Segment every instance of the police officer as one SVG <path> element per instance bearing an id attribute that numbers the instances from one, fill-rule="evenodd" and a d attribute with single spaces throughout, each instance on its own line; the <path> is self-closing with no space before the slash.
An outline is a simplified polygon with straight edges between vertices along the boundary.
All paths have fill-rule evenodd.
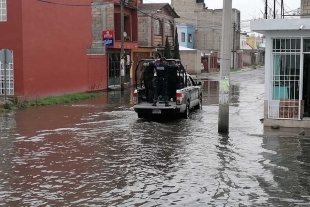
<path id="1" fill-rule="evenodd" d="M 155 66 L 156 72 L 156 81 L 155 94 L 154 99 L 153 106 L 156 106 L 158 99 L 160 91 L 162 91 L 162 95 L 164 99 L 165 103 L 165 106 L 170 106 L 168 102 L 168 93 L 167 88 L 168 90 L 167 73 L 167 69 L 166 58 L 162 57 L 161 59 L 160 57 L 160 62 Z"/>
<path id="2" fill-rule="evenodd" d="M 153 102 L 154 94 L 154 89 L 153 82 L 155 67 L 155 62 L 154 57 L 150 57 L 151 60 L 154 60 L 152 61 L 146 61 L 144 64 L 145 67 L 144 72 L 143 79 L 146 90 L 146 94 L 147 102 L 151 103 Z"/>

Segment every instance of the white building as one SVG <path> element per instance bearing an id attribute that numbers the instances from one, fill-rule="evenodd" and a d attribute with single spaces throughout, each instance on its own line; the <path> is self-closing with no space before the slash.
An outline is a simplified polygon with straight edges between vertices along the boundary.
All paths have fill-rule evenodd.
<path id="1" fill-rule="evenodd" d="M 265 35 L 266 39 L 266 48 L 265 65 L 266 69 L 265 76 L 265 111 L 264 115 L 265 119 L 264 124 L 267 126 L 278 125 L 284 127 L 297 127 L 310 128 L 310 19 L 306 18 L 300 19 L 270 19 L 251 21 L 251 30 Z"/>

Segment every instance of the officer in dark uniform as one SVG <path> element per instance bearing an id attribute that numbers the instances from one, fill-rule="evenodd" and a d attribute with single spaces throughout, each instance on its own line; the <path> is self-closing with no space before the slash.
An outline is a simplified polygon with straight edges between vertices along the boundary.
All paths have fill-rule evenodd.
<path id="1" fill-rule="evenodd" d="M 153 106 L 156 106 L 158 100 L 159 94 L 161 91 L 165 102 L 165 106 L 170 106 L 168 102 L 168 90 L 167 92 L 168 86 L 167 69 L 166 58 L 162 57 L 161 59 L 160 57 L 160 62 L 155 66 L 156 72 L 156 81 L 155 94 L 154 99 Z"/>
<path id="2" fill-rule="evenodd" d="M 153 81 L 155 69 L 155 61 L 154 58 L 152 57 L 149 58 L 154 60 L 154 61 L 148 61 L 144 63 L 144 68 L 145 66 L 144 72 L 143 79 L 146 90 L 146 94 L 147 102 L 151 103 L 153 102 L 154 94 L 154 88 Z"/>

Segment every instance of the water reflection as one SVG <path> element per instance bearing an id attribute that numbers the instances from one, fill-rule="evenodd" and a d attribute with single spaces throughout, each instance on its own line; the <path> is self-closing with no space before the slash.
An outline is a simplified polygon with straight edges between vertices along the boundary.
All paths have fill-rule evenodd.
<path id="1" fill-rule="evenodd" d="M 206 105 L 218 105 L 219 103 L 219 81 L 215 80 L 204 80 L 202 81 L 203 97 L 203 104 Z M 234 106 L 238 106 L 240 93 L 239 89 L 240 89 L 238 85 L 231 85 L 230 92 L 230 103 L 234 105 Z"/>
<path id="2" fill-rule="evenodd" d="M 268 184 L 271 182 L 261 182 L 261 185 L 271 196 L 269 200 L 270 203 L 286 205 L 288 202 L 297 205 L 310 205 L 310 181 L 309 176 L 310 164 L 310 139 L 302 138 L 301 139 L 278 137 L 269 137 L 263 139 L 263 147 L 267 150 L 263 154 L 265 160 L 262 164 L 266 170 L 272 173 L 273 177 L 273 185 Z"/>

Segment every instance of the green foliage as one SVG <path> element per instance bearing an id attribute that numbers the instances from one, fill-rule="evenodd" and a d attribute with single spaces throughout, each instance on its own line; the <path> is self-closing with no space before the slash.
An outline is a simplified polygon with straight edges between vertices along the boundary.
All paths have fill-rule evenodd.
<path id="1" fill-rule="evenodd" d="M 175 37 L 174 42 L 175 40 L 174 49 L 174 59 L 181 59 L 180 54 L 179 48 L 178 33 L 176 28 L 175 33 Z"/>
<path id="2" fill-rule="evenodd" d="M 25 100 L 21 100 L 14 96 L 11 102 L 13 103 L 11 104 L 5 104 L 2 106 L 0 106 L 0 113 L 5 111 L 7 110 L 20 109 L 24 109 L 30 107 L 34 107 L 52 105 L 65 104 L 86 100 L 91 99 L 96 97 L 100 94 L 98 93 L 79 93 L 75 94 L 71 94 L 60 96 L 53 96 L 41 99 L 38 98 L 34 100 L 30 101 Z"/>
<path id="3" fill-rule="evenodd" d="M 168 36 L 166 36 L 166 40 L 164 50 L 164 56 L 166 59 L 170 59 L 171 57 L 171 48 L 168 38 Z"/>
<path id="4" fill-rule="evenodd" d="M 76 94 L 71 94 L 60 96 L 53 96 L 41 99 L 37 99 L 29 102 L 28 105 L 31 106 L 40 106 L 53 105 L 66 104 L 74 102 L 76 102 L 93 98 L 99 95 L 96 93 L 78 93 Z"/>

